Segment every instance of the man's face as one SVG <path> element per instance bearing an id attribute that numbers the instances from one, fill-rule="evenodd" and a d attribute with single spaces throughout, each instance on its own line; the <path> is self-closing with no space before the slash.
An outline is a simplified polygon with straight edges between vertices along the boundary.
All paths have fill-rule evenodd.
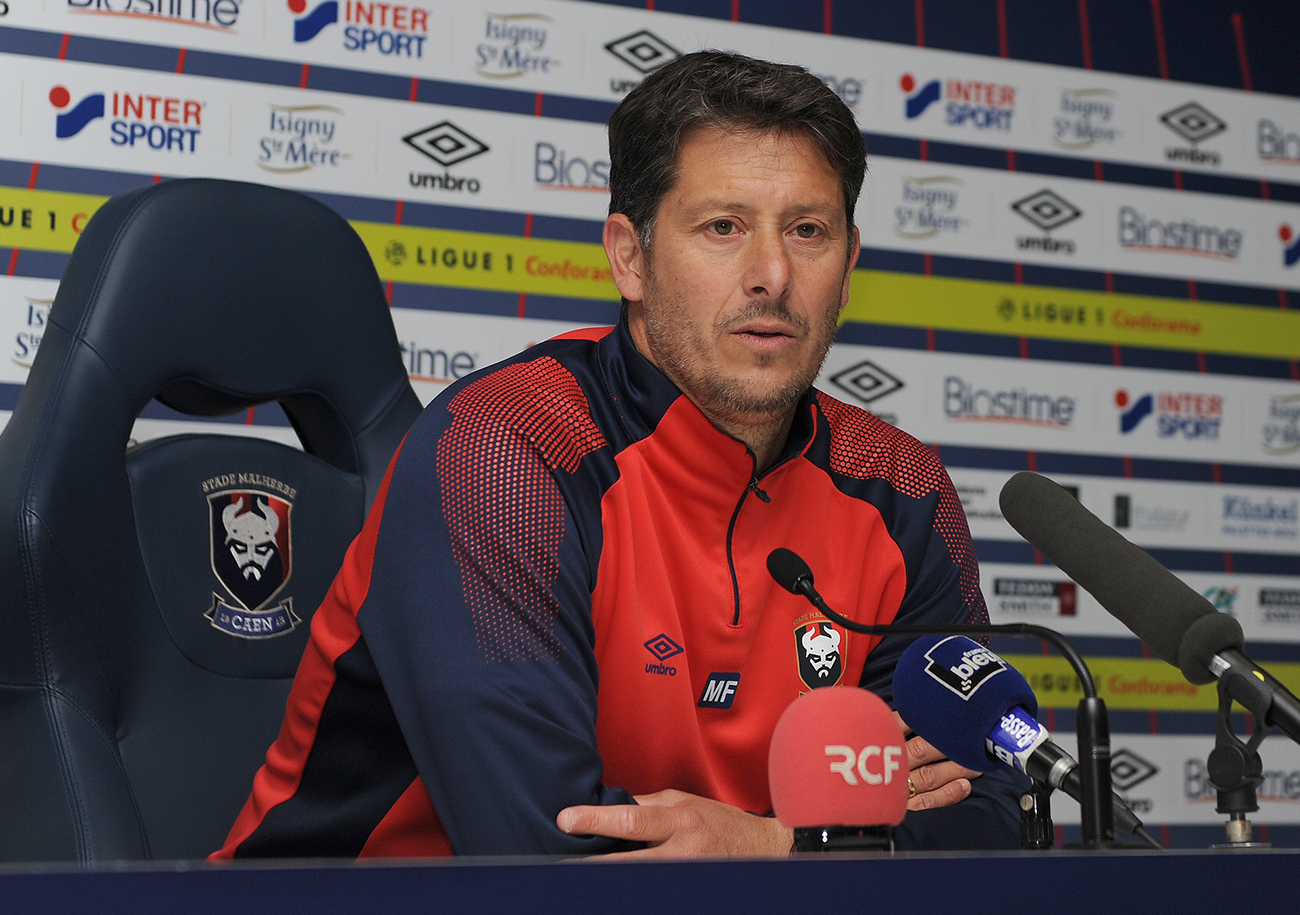
<path id="1" fill-rule="evenodd" d="M 835 332 L 838 314 L 848 299 L 849 274 L 858 254 L 856 230 L 847 225 L 840 179 L 817 148 L 802 135 L 706 130 L 690 135 L 681 147 L 677 182 L 660 203 L 650 252 L 641 252 L 639 276 L 628 297 L 630 327 L 637 346 L 716 422 L 744 425 L 784 417 L 815 378 Z"/>

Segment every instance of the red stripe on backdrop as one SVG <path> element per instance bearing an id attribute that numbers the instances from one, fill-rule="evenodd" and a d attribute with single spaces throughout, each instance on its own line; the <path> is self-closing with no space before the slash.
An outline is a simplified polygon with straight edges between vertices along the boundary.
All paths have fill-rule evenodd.
<path id="1" fill-rule="evenodd" d="M 999 53 L 1001 58 L 1005 59 L 1009 57 L 1009 50 L 1006 5 L 1006 0 L 997 0 L 996 9 L 999 39 Z"/>
<path id="2" fill-rule="evenodd" d="M 1082 52 L 1084 69 L 1093 69 L 1090 29 L 1087 0 L 1079 0 L 1079 8 Z"/>
<path id="3" fill-rule="evenodd" d="M 924 15 L 923 0 L 915 0 L 916 41 L 918 47 L 925 47 L 924 30 Z"/>
<path id="4" fill-rule="evenodd" d="M 178 56 L 175 73 L 179 74 L 183 73 L 187 52 L 187 48 L 181 47 L 178 52 Z"/>
<path id="5" fill-rule="evenodd" d="M 1153 22 L 1160 77 L 1165 80 L 1169 80 L 1169 74 L 1162 15 L 1160 4 L 1160 0 L 1150 0 L 1152 8 Z"/>
<path id="6" fill-rule="evenodd" d="M 70 33 L 65 33 L 62 38 L 61 44 L 57 59 L 62 61 L 66 59 L 66 56 L 70 39 Z"/>
<path id="7" fill-rule="evenodd" d="M 1243 25 L 1243 18 L 1241 12 L 1234 12 L 1230 17 L 1233 26 L 1242 79 L 1243 88 L 1247 91 L 1253 91 L 1252 82 L 1249 65 Z"/>
<path id="8" fill-rule="evenodd" d="M 310 68 L 310 63 L 303 62 L 299 88 L 303 89 L 307 88 Z"/>
<path id="9" fill-rule="evenodd" d="M 824 34 L 832 34 L 833 10 L 833 0 L 824 0 L 823 11 L 823 30 Z"/>

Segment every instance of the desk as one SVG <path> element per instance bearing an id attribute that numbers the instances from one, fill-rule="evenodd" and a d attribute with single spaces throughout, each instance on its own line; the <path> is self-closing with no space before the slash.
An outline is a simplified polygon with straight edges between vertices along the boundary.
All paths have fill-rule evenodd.
<path id="1" fill-rule="evenodd" d="M 200 863 L 79 869 L 55 867 L 0 870 L 0 912 L 146 915 L 150 913 L 227 913 L 231 915 L 355 913 L 385 915 L 414 912 L 526 913 L 530 915 L 638 915 L 796 913 L 835 915 L 842 913 L 1051 913 L 1123 912 L 1127 915 L 1245 912 L 1284 913 L 1300 911 L 1300 900 L 1292 889 L 1300 872 L 1300 850 L 1090 853 L 1061 850 L 1043 853 L 956 854 L 910 853 L 891 857 L 821 856 L 788 859 L 627 864 L 514 859 L 378 864 L 325 863 L 210 866 Z"/>

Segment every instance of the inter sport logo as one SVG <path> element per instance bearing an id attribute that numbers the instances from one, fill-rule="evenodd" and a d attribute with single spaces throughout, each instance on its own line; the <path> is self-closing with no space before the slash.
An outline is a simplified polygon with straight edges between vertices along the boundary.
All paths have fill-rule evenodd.
<path id="1" fill-rule="evenodd" d="M 66 139 L 77 135 L 92 121 L 105 115 L 105 97 L 103 93 L 94 93 L 83 98 L 74 107 L 56 116 L 56 138 Z M 56 109 L 62 110 L 68 108 L 72 98 L 69 92 L 64 86 L 54 86 L 49 93 L 49 100 Z"/>
<path id="2" fill-rule="evenodd" d="M 903 75 L 900 81 L 900 87 L 905 94 L 905 114 L 908 119 L 915 119 L 925 112 L 928 107 L 941 98 L 941 85 L 939 80 L 931 80 L 917 91 L 915 78 L 909 73 Z"/>
<path id="3" fill-rule="evenodd" d="M 1285 267 L 1293 267 L 1300 259 L 1300 237 L 1297 238 L 1290 224 L 1282 224 L 1279 229 L 1278 234 L 1283 246 L 1283 262 Z"/>
<path id="4" fill-rule="evenodd" d="M 338 21 L 338 0 L 325 0 L 307 13 L 307 0 L 288 0 L 288 8 L 298 17 L 294 22 L 294 42 L 301 43 L 309 41 L 317 36 L 325 27 Z"/>

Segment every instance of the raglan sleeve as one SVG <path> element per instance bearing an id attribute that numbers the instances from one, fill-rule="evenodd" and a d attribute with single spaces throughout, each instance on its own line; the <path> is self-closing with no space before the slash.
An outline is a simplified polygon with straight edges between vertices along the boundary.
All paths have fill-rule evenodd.
<path id="1" fill-rule="evenodd" d="M 554 360 L 540 359 L 493 373 L 428 408 L 411 431 L 395 469 L 375 552 L 371 589 L 356 617 L 419 773 L 457 855 L 580 855 L 609 851 L 619 844 L 606 838 L 567 836 L 555 826 L 557 812 L 570 805 L 634 803 L 626 791 L 604 786 L 595 733 L 598 682 L 590 599 L 599 549 L 598 531 L 582 530 L 571 502 L 599 496 L 596 490 L 583 494 L 584 463 L 598 459 L 604 441 L 586 413 L 580 390 Z"/>
<path id="2" fill-rule="evenodd" d="M 979 571 L 967 521 L 952 481 L 937 459 L 918 444 L 899 458 L 910 465 L 909 480 L 924 480 L 924 485 L 912 484 L 907 491 L 892 491 L 888 500 L 891 530 L 903 553 L 908 575 L 906 592 L 893 622 L 921 625 L 950 626 L 986 623 L 990 620 L 979 582 Z M 946 808 L 910 812 L 894 835 L 899 849 L 962 849 L 1015 848 L 1019 846 L 1019 797 L 1028 787 L 1028 780 L 1012 769 L 1001 767 L 972 780 L 972 794 L 963 802 Z M 883 639 L 868 658 L 860 685 L 893 702 L 893 678 L 897 662 L 913 637 L 892 637 Z"/>

